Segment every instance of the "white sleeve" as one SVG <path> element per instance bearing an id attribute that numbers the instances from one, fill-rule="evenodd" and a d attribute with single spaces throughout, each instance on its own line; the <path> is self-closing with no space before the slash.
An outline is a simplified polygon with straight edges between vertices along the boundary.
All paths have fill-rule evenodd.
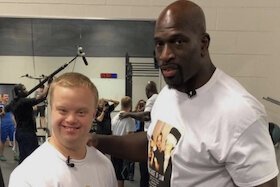
<path id="1" fill-rule="evenodd" d="M 151 112 L 153 106 L 156 100 L 157 96 L 157 94 L 154 94 L 152 97 L 147 100 L 144 111 L 146 112 L 148 112 L 146 111 Z"/>
<path id="2" fill-rule="evenodd" d="M 226 168 L 231 176 L 234 182 L 239 186 L 256 186 L 264 183 L 272 179 L 278 175 L 278 169 L 276 160 L 275 151 L 271 138 L 269 134 L 267 122 L 263 119 L 260 119 L 255 122 L 240 136 L 238 140 L 233 146 L 230 151 L 226 161 Z"/>
<path id="3" fill-rule="evenodd" d="M 14 170 L 11 174 L 9 179 L 9 183 L 8 187 L 32 187 L 25 179 L 24 175 L 22 175 L 18 172 L 17 172 Z"/>

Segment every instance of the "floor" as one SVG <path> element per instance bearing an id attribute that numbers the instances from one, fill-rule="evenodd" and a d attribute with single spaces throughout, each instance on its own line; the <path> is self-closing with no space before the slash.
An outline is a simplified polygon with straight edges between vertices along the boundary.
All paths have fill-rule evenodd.
<path id="1" fill-rule="evenodd" d="M 12 150 L 12 148 L 7 145 L 5 148 L 5 150 L 4 154 L 7 159 L 7 161 L 0 161 L 0 164 L 2 171 L 5 184 L 6 187 L 8 186 L 8 184 L 9 176 L 13 169 L 17 166 L 17 162 L 14 159 L 14 154 Z M 139 177 L 140 179 L 139 171 L 139 167 L 138 163 L 136 164 L 135 165 L 135 170 L 134 181 L 126 181 L 125 183 L 125 187 L 139 187 Z M 276 148 L 276 153 L 278 165 L 279 168 L 280 164 L 280 146 L 279 146 L 277 147 Z M 280 186 L 280 176 L 278 176 L 278 186 Z"/>

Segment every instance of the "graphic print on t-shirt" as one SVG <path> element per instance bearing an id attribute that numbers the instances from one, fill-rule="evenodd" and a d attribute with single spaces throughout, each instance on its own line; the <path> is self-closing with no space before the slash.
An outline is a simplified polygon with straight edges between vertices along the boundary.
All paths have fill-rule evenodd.
<path id="1" fill-rule="evenodd" d="M 179 140 L 182 134 L 175 128 L 171 125 L 159 120 L 158 120 L 153 131 L 153 133 L 149 141 L 148 160 L 149 166 L 150 182 L 149 180 L 150 187 L 166 187 L 170 186 L 170 181 L 172 170 L 172 162 L 171 158 L 173 151 Z"/>

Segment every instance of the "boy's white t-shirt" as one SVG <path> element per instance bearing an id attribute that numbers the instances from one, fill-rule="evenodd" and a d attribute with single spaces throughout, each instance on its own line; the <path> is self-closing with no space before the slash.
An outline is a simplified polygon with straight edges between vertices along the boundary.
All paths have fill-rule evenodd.
<path id="1" fill-rule="evenodd" d="M 39 147 L 28 157 L 18 166 L 16 167 L 10 176 L 9 187 L 97 187 L 117 187 L 117 182 L 115 174 L 114 169 L 110 160 L 99 151 L 93 147 L 87 147 L 87 153 L 85 159 L 79 160 L 71 159 L 70 162 L 74 163 L 75 167 L 69 167 L 66 163 L 67 158 L 64 156 L 57 150 L 47 141 Z"/>
<path id="2" fill-rule="evenodd" d="M 200 186 L 198 187 L 220 186 L 224 187 L 245 186 L 255 186 L 264 183 L 277 176 L 278 170 L 275 155 L 275 151 L 268 130 L 268 124 L 266 120 L 266 114 L 263 106 L 236 81 L 217 68 L 209 82 L 197 90 L 197 95 L 190 99 L 187 94 L 180 92 L 174 89 L 169 89 L 166 85 L 160 93 L 153 107 L 151 124 L 148 130 L 149 146 L 149 163 L 150 183 L 152 187 L 163 186 L 168 186 L 175 187 L 183 185 L 187 187 Z M 156 138 L 161 132 L 163 135 L 161 146 L 164 151 L 164 164 L 164 169 L 163 173 L 156 168 L 154 159 L 156 147 Z"/>

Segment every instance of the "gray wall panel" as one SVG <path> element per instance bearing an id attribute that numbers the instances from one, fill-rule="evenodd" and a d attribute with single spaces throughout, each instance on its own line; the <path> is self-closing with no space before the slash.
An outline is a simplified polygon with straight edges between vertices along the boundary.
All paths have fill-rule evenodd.
<path id="1" fill-rule="evenodd" d="M 23 56 L 32 56 L 33 54 L 36 56 L 74 56 L 76 53 L 76 47 L 79 45 L 83 47 L 87 57 L 123 57 L 127 52 L 131 55 L 138 56 L 152 56 L 154 47 L 153 38 L 154 21 L 142 21 L 120 20 L 79 20 L 57 19 L 4 18 L 0 18 L 0 40 L 1 44 L 0 49 L 0 55 Z"/>

